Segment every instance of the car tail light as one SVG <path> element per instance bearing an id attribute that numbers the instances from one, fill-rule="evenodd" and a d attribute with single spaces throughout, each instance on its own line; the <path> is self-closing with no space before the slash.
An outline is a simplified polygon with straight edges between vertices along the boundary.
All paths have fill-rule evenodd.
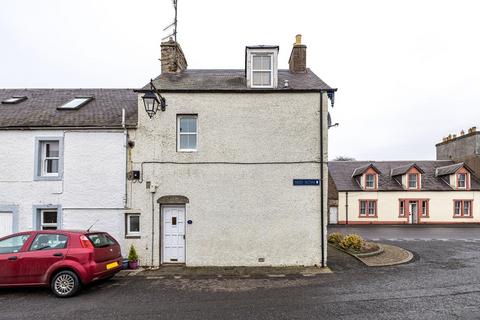
<path id="1" fill-rule="evenodd" d="M 84 248 L 88 248 L 92 249 L 94 248 L 92 243 L 91 242 L 85 235 L 81 235 L 80 238 L 81 246 Z"/>

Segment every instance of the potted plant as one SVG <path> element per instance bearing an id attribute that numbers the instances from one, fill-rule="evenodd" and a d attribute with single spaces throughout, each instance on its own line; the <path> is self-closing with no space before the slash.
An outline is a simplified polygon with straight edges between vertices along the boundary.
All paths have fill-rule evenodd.
<path id="1" fill-rule="evenodd" d="M 134 246 L 132 245 L 131 244 L 128 256 L 128 264 L 130 269 L 137 269 L 138 267 L 138 255 Z"/>

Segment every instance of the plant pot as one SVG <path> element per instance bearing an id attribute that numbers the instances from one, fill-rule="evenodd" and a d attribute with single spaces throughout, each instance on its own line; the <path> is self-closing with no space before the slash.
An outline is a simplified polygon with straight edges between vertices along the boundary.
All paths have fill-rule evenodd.
<path id="1" fill-rule="evenodd" d="M 135 270 L 133 269 L 137 269 L 139 265 L 138 266 L 138 261 L 136 260 L 134 261 L 130 261 L 128 262 L 129 268 Z"/>
<path id="2" fill-rule="evenodd" d="M 128 259 L 124 259 L 122 262 L 122 269 L 125 270 L 129 268 L 129 263 Z"/>

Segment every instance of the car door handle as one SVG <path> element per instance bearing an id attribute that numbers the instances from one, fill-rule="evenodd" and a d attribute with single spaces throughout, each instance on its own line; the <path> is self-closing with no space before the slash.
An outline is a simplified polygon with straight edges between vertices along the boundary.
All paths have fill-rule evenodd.
<path id="1" fill-rule="evenodd" d="M 53 256 L 58 257 L 63 257 L 63 254 L 61 253 L 54 253 Z"/>
<path id="2" fill-rule="evenodd" d="M 12 256 L 7 259 L 9 260 L 17 260 L 17 256 Z"/>

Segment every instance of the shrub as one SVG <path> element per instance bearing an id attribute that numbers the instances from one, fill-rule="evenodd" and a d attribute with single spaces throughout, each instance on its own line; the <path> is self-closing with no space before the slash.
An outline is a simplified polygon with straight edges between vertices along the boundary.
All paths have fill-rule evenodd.
<path id="1" fill-rule="evenodd" d="M 342 241 L 344 237 L 342 233 L 336 232 L 335 233 L 329 234 L 328 237 L 328 242 L 333 244 L 337 245 Z"/>
<path id="2" fill-rule="evenodd" d="M 362 237 L 356 234 L 350 234 L 346 236 L 345 236 L 341 242 L 340 241 L 339 246 L 345 250 L 351 250 L 360 251 L 360 250 L 364 244 L 364 241 Z"/>
<path id="3" fill-rule="evenodd" d="M 138 255 L 134 246 L 132 245 L 131 245 L 129 250 L 128 259 L 130 261 L 138 261 Z"/>

